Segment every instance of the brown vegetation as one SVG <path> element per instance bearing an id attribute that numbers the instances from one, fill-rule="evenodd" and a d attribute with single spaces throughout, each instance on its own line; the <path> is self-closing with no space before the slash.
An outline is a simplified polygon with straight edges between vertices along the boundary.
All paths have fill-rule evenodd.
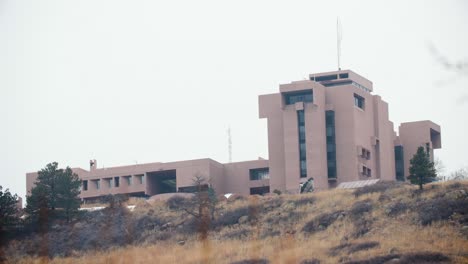
<path id="1" fill-rule="evenodd" d="M 416 186 L 400 184 L 386 184 L 360 190 L 335 190 L 299 195 L 252 196 L 247 199 L 219 202 L 213 221 L 210 221 L 208 238 L 202 241 L 198 235 L 197 223 L 191 215 L 178 210 L 176 201 L 141 203 L 131 212 L 120 207 L 87 213 L 80 220 L 70 224 L 54 226 L 46 236 L 35 235 L 16 241 L 11 241 L 5 250 L 7 263 L 40 263 L 45 260 L 56 263 L 340 263 L 466 263 L 468 259 L 468 243 L 466 231 L 468 227 L 468 182 L 432 184 L 422 192 L 415 192 Z M 47 256 L 39 257 L 41 248 L 46 247 Z"/>

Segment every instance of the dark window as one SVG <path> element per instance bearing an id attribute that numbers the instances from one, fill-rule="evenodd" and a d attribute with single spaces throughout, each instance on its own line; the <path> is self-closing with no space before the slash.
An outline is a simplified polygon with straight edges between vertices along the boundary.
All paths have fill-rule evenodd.
<path id="1" fill-rule="evenodd" d="M 426 153 L 429 158 L 430 156 L 430 143 L 426 143 Z"/>
<path id="2" fill-rule="evenodd" d="M 337 75 L 336 74 L 334 75 L 330 75 L 315 77 L 315 81 L 317 82 L 326 81 L 333 80 L 337 79 Z"/>
<path id="3" fill-rule="evenodd" d="M 361 153 L 361 157 L 364 158 L 368 160 L 370 160 L 371 155 L 369 150 L 368 150 L 364 148 L 362 148 Z"/>
<path id="4" fill-rule="evenodd" d="M 124 176 L 125 180 L 126 180 L 127 186 L 131 186 L 132 184 L 132 176 Z"/>
<path id="5" fill-rule="evenodd" d="M 326 83 L 321 84 L 324 85 L 326 87 L 331 87 L 335 86 L 348 85 L 352 84 L 352 81 L 338 81 L 334 82 Z"/>
<path id="6" fill-rule="evenodd" d="M 286 93 L 284 94 L 285 102 L 288 105 L 294 104 L 297 102 L 313 102 L 313 95 L 312 90 L 305 90 L 303 91 Z"/>
<path id="7" fill-rule="evenodd" d="M 192 186 L 180 187 L 178 188 L 178 192 L 189 193 L 194 193 L 208 191 L 208 187 L 209 188 L 207 184 L 201 184 L 203 185 L 196 186 Z"/>
<path id="8" fill-rule="evenodd" d="M 404 173 L 404 157 L 403 146 L 396 146 L 394 147 L 395 157 L 395 165 L 396 177 L 398 181 L 403 181 L 405 180 Z"/>
<path id="9" fill-rule="evenodd" d="M 87 191 L 88 189 L 88 182 L 89 181 L 85 180 L 83 181 L 82 182 L 82 190 Z"/>
<path id="10" fill-rule="evenodd" d="M 349 76 L 349 74 L 347 73 L 343 73 L 339 74 L 340 79 L 344 78 L 348 78 Z"/>
<path id="11" fill-rule="evenodd" d="M 332 178 L 332 179 L 337 177 L 336 158 L 336 153 L 335 130 L 335 115 L 334 111 L 325 111 L 326 131 L 327 154 L 327 160 L 328 178 Z"/>
<path id="12" fill-rule="evenodd" d="M 364 104 L 365 100 L 363 97 L 362 97 L 356 94 L 354 94 L 354 102 L 355 106 L 360 107 L 358 108 L 364 109 L 365 103 Z"/>
<path id="13" fill-rule="evenodd" d="M 300 125 L 299 128 L 299 141 L 301 142 L 305 142 L 305 127 L 304 125 Z"/>
<path id="14" fill-rule="evenodd" d="M 107 184 L 108 188 L 112 188 L 112 178 L 108 178 L 110 179 L 105 179 L 106 182 L 107 180 Z"/>
<path id="15" fill-rule="evenodd" d="M 255 169 L 251 169 L 249 170 L 250 178 L 251 181 L 258 180 L 269 179 L 269 168 L 259 168 Z"/>
<path id="16" fill-rule="evenodd" d="M 99 190 L 100 188 L 100 180 L 94 180 L 96 189 Z"/>
<path id="17" fill-rule="evenodd" d="M 270 187 L 268 186 L 264 186 L 262 187 L 258 187 L 250 188 L 250 194 L 253 195 L 262 195 L 270 192 Z"/>
<path id="18" fill-rule="evenodd" d="M 118 188 L 119 186 L 119 182 L 120 184 L 119 179 L 121 178 L 117 177 L 114 177 L 114 179 L 115 187 Z"/>
<path id="19" fill-rule="evenodd" d="M 366 176 L 369 177 L 371 177 L 371 169 L 365 166 L 362 166 L 362 171 L 361 173 Z"/>
<path id="20" fill-rule="evenodd" d="M 300 177 L 302 178 L 307 177 L 306 156 L 306 146 L 305 125 L 305 114 L 304 110 L 301 110 L 297 111 L 299 137 L 299 150 L 300 170 Z"/>

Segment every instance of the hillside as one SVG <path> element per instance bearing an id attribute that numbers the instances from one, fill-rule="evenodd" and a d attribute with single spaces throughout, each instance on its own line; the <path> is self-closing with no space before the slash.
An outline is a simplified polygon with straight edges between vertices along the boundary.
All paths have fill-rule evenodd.
<path id="1" fill-rule="evenodd" d="M 403 184 L 380 184 L 353 190 L 333 190 L 309 194 L 291 195 L 254 196 L 219 202 L 210 225 L 207 239 L 200 239 L 198 222 L 183 210 L 177 201 L 148 203 L 140 201 L 132 212 L 120 207 L 87 213 L 69 225 L 56 223 L 46 235 L 34 235 L 11 242 L 5 249 L 6 263 L 41 263 L 45 260 L 55 263 L 468 263 L 468 182 L 449 182 L 426 185 L 422 193 L 414 186 Z M 41 259 L 40 255 L 50 255 Z"/>

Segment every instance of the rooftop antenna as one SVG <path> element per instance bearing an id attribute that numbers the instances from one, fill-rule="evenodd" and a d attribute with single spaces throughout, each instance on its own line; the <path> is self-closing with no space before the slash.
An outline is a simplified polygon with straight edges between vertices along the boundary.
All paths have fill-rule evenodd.
<path id="1" fill-rule="evenodd" d="M 339 17 L 337 17 L 337 62 L 339 72 L 341 69 L 340 65 L 341 53 L 341 49 L 342 33 L 342 29 Z"/>
<path id="2" fill-rule="evenodd" d="M 232 163 L 232 144 L 231 129 L 229 125 L 227 132 L 228 136 L 228 155 L 229 163 Z"/>

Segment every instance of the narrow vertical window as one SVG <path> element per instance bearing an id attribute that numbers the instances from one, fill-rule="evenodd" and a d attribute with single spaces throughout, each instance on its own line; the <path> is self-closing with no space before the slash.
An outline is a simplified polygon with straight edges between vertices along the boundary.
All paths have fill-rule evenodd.
<path id="1" fill-rule="evenodd" d="M 335 115 L 334 111 L 326 111 L 325 113 L 326 125 L 326 133 L 327 155 L 327 160 L 328 178 L 329 178 L 333 179 L 337 177 L 336 158 L 336 153 L 335 130 Z"/>
<path id="2" fill-rule="evenodd" d="M 305 126 L 305 114 L 304 110 L 299 110 L 298 112 L 297 110 L 298 126 L 298 130 L 299 136 L 298 134 L 299 142 L 299 156 L 300 164 L 299 162 L 300 170 L 300 177 L 303 178 L 307 177 L 306 147 Z"/>
<path id="3" fill-rule="evenodd" d="M 395 165 L 396 179 L 399 181 L 405 181 L 404 172 L 404 155 L 403 146 L 396 146 L 394 147 L 395 157 Z"/>

